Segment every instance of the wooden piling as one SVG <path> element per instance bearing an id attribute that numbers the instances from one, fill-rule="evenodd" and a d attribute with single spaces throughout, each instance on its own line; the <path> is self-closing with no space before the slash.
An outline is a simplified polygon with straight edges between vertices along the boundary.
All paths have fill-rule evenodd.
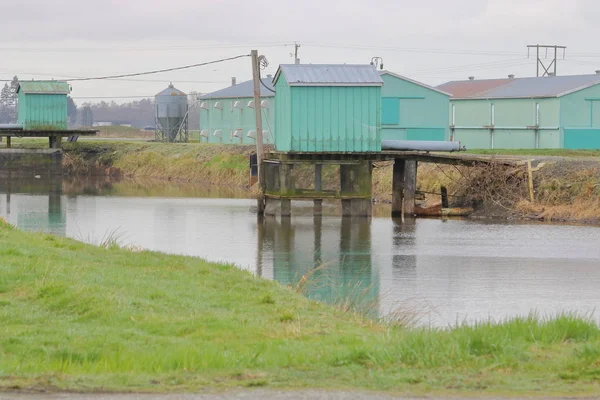
<path id="1" fill-rule="evenodd" d="M 402 211 L 404 186 L 405 160 L 403 159 L 395 159 L 393 166 L 392 191 L 392 216 L 397 217 L 402 215 Z"/>
<path id="2" fill-rule="evenodd" d="M 415 202 L 416 185 L 417 171 L 417 161 L 413 160 L 407 160 L 405 165 L 404 182 L 404 210 L 406 215 L 410 217 L 414 216 Z"/>
<path id="3" fill-rule="evenodd" d="M 448 193 L 447 189 L 445 186 L 441 186 L 441 198 L 442 208 L 449 208 Z"/>

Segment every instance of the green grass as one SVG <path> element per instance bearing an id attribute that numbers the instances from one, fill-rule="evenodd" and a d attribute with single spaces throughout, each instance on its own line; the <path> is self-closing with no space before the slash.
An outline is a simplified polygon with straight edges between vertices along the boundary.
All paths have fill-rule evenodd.
<path id="1" fill-rule="evenodd" d="M 291 289 L 255 277 L 230 266 L 209 263 L 200 259 L 149 252 L 133 252 L 113 246 L 102 248 L 48 235 L 24 233 L 0 222 L 0 389 L 159 391 L 195 391 L 206 387 L 219 388 L 267 386 L 277 388 L 357 388 L 398 392 L 459 394 L 472 393 L 551 394 L 598 393 L 600 372 L 600 328 L 587 320 L 564 314 L 548 321 L 534 316 L 497 324 L 487 323 L 446 330 L 404 329 L 383 325 L 358 315 L 308 300 Z"/>
<path id="2" fill-rule="evenodd" d="M 472 150 L 467 150 L 466 153 L 488 155 L 503 155 L 526 156 L 547 156 L 570 157 L 600 157 L 600 150 L 580 150 L 558 149 L 496 149 L 492 150 L 486 149 L 474 149 Z"/>

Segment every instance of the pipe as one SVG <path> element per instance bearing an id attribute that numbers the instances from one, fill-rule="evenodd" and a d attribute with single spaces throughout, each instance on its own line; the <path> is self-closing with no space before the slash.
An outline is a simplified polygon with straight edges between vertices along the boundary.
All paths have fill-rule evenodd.
<path id="1" fill-rule="evenodd" d="M 403 140 L 382 140 L 382 150 L 412 151 L 439 151 L 452 152 L 464 150 L 466 149 L 461 146 L 460 142 L 442 141 L 425 141 Z"/>
<path id="2" fill-rule="evenodd" d="M 0 130 L 22 130 L 23 128 L 22 124 L 14 123 L 6 123 L 4 124 L 0 124 Z"/>

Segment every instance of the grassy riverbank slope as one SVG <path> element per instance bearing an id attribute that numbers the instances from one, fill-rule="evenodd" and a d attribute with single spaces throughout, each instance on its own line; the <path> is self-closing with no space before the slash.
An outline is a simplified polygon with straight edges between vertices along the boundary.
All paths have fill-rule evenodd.
<path id="1" fill-rule="evenodd" d="M 204 388 L 256 387 L 291 388 L 305 387 L 383 390 L 404 393 L 575 394 L 598 393 L 600 370 L 600 328 L 588 321 L 564 315 L 548 321 L 532 318 L 519 319 L 496 325 L 489 323 L 443 331 L 399 328 L 308 300 L 293 290 L 252 276 L 233 267 L 208 263 L 200 259 L 149 252 L 134 252 L 109 245 L 103 248 L 44 234 L 23 233 L 0 221 L 0 389 L 104 391 L 195 391 Z"/>
<path id="2" fill-rule="evenodd" d="M 426 193 L 425 203 L 431 205 L 439 202 L 440 186 L 447 186 L 451 200 L 456 206 L 471 206 L 475 204 L 481 216 L 488 216 L 539 219 L 579 222 L 600 223 L 600 163 L 597 151 L 547 150 L 495 150 L 480 152 L 491 155 L 508 155 L 516 157 L 520 160 L 532 159 L 534 166 L 542 165 L 533 175 L 535 202 L 531 204 L 527 180 L 526 166 L 516 167 L 481 167 L 475 168 L 428 164 L 420 164 L 417 189 Z M 253 146 L 116 142 L 83 142 L 77 143 L 65 143 L 65 166 L 72 174 L 86 174 L 98 167 L 117 167 L 124 175 L 244 187 L 249 184 L 248 157 L 254 150 Z M 373 194 L 376 202 L 391 202 L 392 171 L 391 162 L 375 163 L 373 182 Z M 324 170 L 324 185 L 335 185 L 338 174 L 331 166 Z M 296 179 L 308 183 L 312 177 L 311 172 L 298 169 Z"/>

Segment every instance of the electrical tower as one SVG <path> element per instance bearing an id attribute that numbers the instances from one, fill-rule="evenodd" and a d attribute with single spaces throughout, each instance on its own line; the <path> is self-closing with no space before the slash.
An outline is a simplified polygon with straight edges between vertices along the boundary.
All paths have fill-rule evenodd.
<path id="1" fill-rule="evenodd" d="M 290 53 L 290 57 L 294 57 L 294 64 L 300 64 L 300 60 L 298 57 L 299 48 L 302 46 L 297 42 L 294 42 L 294 53 Z"/>
<path id="2" fill-rule="evenodd" d="M 565 59 L 566 50 L 566 46 L 550 45 L 528 45 L 528 58 L 530 57 L 530 53 L 531 49 L 536 48 L 536 56 L 537 60 L 536 65 L 536 76 L 540 78 L 540 66 L 542 67 L 543 71 L 542 77 L 552 74 L 556 77 L 557 71 L 558 51 L 562 49 L 562 59 Z M 544 60 L 548 60 L 548 51 L 551 51 L 552 60 L 547 67 L 541 57 L 540 50 L 545 50 L 545 55 Z M 550 70 L 553 68 L 553 71 Z"/>

